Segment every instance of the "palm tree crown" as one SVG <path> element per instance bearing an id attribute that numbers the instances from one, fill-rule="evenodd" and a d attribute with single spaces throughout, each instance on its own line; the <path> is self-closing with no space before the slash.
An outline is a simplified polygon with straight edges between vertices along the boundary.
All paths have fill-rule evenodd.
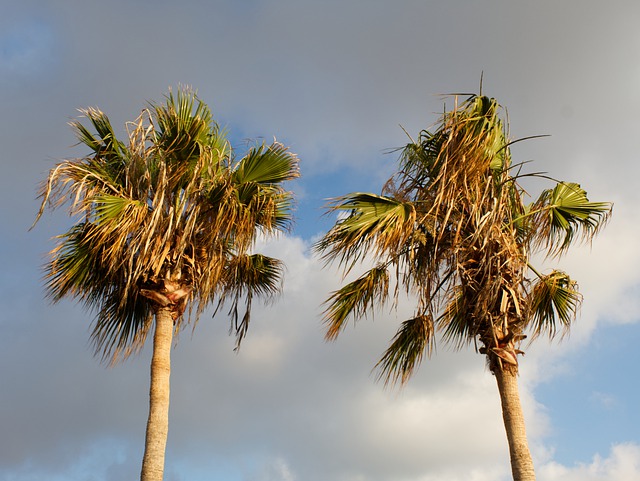
<path id="1" fill-rule="evenodd" d="M 552 338 L 558 329 L 567 330 L 582 299 L 576 284 L 565 272 L 556 269 L 544 275 L 530 265 L 531 256 L 541 250 L 551 257 L 563 254 L 578 236 L 589 241 L 607 221 L 611 211 L 610 203 L 590 202 L 579 184 L 558 181 L 530 204 L 524 203 L 525 192 L 518 182 L 522 165 L 512 164 L 506 129 L 499 115 L 499 104 L 493 99 L 474 95 L 446 114 L 434 132 L 424 131 L 402 150 L 399 171 L 384 185 L 381 195 L 354 193 L 333 200 L 329 209 L 343 213 L 332 229 L 314 246 L 328 262 L 336 260 L 349 272 L 362 260 L 372 258 L 375 266 L 328 297 L 325 315 L 328 339 L 336 339 L 350 317 L 359 318 L 398 294 L 399 286 L 418 299 L 414 317 L 404 321 L 377 365 L 384 382 L 406 382 L 434 345 L 436 332 L 458 348 L 473 342 L 485 356 L 498 385 L 514 481 L 536 481 L 516 381 L 520 343 L 529 329 L 535 337 L 546 332 Z M 397 287 L 390 293 L 392 277 Z"/>
<path id="2" fill-rule="evenodd" d="M 584 190 L 576 183 L 558 182 L 530 204 L 525 203 L 525 192 L 518 182 L 521 165 L 512 164 L 506 129 L 499 115 L 500 107 L 494 99 L 474 95 L 443 116 L 435 132 L 422 131 L 417 141 L 412 141 L 402 149 L 399 170 L 385 185 L 381 195 L 354 193 L 332 200 L 329 209 L 346 213 L 315 246 L 328 262 L 336 260 L 348 271 L 367 256 L 373 256 L 375 265 L 360 277 L 332 294 L 328 300 L 325 315 L 328 339 L 336 339 L 350 317 L 358 318 L 389 299 L 392 274 L 408 292 L 416 295 L 418 304 L 414 317 L 403 322 L 391 344 L 379 362 L 380 376 L 387 382 L 405 382 L 433 345 L 436 331 L 441 332 L 443 339 L 457 347 L 479 341 L 492 371 L 505 368 L 517 370 L 518 345 L 528 328 L 535 336 L 544 333 L 554 336 L 559 328 L 566 329 L 574 318 L 581 299 L 576 283 L 560 269 L 542 275 L 530 265 L 531 256 L 541 250 L 552 256 L 562 255 L 576 238 L 591 239 L 607 220 L 611 211 L 611 204 L 589 201 Z"/>
<path id="3" fill-rule="evenodd" d="M 223 130 L 213 119 L 209 108 L 189 89 L 182 88 L 175 94 L 169 93 L 164 104 L 152 104 L 127 128 L 128 142 L 118 140 L 107 116 L 93 107 L 83 111 L 95 133 L 78 121 L 71 123 L 81 143 L 90 148 L 90 155 L 62 162 L 52 169 L 42 188 L 42 204 L 38 219 L 47 205 L 55 207 L 68 202 L 76 223 L 59 237 L 46 266 L 46 290 L 55 302 L 66 296 L 77 298 L 97 313 L 91 334 L 97 353 L 116 361 L 141 348 L 146 339 L 155 309 L 170 308 L 177 329 L 185 322 L 196 320 L 206 306 L 215 301 L 220 305 L 228 300 L 238 345 L 246 333 L 252 297 L 277 293 L 282 277 L 282 266 L 279 260 L 250 252 L 258 233 L 271 234 L 288 228 L 291 220 L 292 197 L 281 184 L 298 176 L 298 158 L 279 143 L 255 145 L 243 158 L 236 159 Z M 242 302 L 246 303 L 246 313 L 242 316 L 238 310 Z"/>

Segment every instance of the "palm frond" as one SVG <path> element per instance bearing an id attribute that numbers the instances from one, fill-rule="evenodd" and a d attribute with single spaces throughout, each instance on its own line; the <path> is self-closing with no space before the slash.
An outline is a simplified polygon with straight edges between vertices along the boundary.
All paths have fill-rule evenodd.
<path id="1" fill-rule="evenodd" d="M 228 262 L 224 276 L 224 284 L 218 307 L 230 297 L 231 307 L 229 313 L 231 317 L 231 330 L 236 336 L 236 351 L 240 346 L 242 341 L 246 335 L 250 321 L 251 304 L 254 297 L 259 296 L 269 299 L 280 291 L 282 283 L 284 266 L 281 261 L 261 254 L 245 255 L 234 255 Z M 239 311 L 239 304 L 244 298 L 245 304 L 244 314 L 240 318 Z"/>
<path id="2" fill-rule="evenodd" d="M 225 290 L 233 292 L 237 292 L 240 296 L 244 293 L 251 293 L 251 295 L 271 296 L 279 292 L 282 282 L 284 265 L 280 260 L 260 254 L 242 254 L 235 255 L 227 262 L 225 278 Z"/>
<path id="3" fill-rule="evenodd" d="M 477 334 L 476 329 L 465 304 L 465 294 L 461 286 L 454 286 L 449 294 L 450 298 L 448 302 L 437 320 L 436 325 L 442 332 L 444 341 L 453 345 L 458 350 L 473 340 Z"/>
<path id="4" fill-rule="evenodd" d="M 51 260 L 45 267 L 46 290 L 49 297 L 56 302 L 67 296 L 84 298 L 87 293 L 100 288 L 106 274 L 105 269 L 99 262 L 100 256 L 96 254 L 96 250 L 101 248 L 92 244 L 91 239 L 93 225 L 88 223 L 78 223 L 67 232 L 56 237 L 58 244 L 50 253 Z"/>
<path id="5" fill-rule="evenodd" d="M 100 308 L 97 316 L 92 325 L 90 338 L 96 354 L 101 360 L 114 364 L 139 352 L 144 344 L 152 324 L 153 310 L 151 303 L 137 292 L 123 300 L 118 287 L 114 286 L 110 291 L 100 293 Z"/>
<path id="6" fill-rule="evenodd" d="M 70 124 L 81 143 L 89 147 L 97 155 L 109 161 L 120 158 L 126 149 L 125 144 L 118 140 L 113 128 L 107 115 L 98 109 L 92 108 L 80 110 L 90 121 L 98 136 L 91 133 L 83 124 L 78 121 L 72 121 Z"/>
<path id="7" fill-rule="evenodd" d="M 95 216 L 94 220 L 97 225 L 108 223 L 114 223 L 119 226 L 121 230 L 130 232 L 136 229 L 121 224 L 131 222 L 135 225 L 139 224 L 149 211 L 148 206 L 142 202 L 124 197 L 107 194 L 100 194 L 90 199 L 93 203 L 93 208 Z"/>
<path id="8" fill-rule="evenodd" d="M 328 305 L 324 313 L 324 319 L 327 326 L 326 339 L 334 340 L 344 328 L 349 317 L 359 318 L 365 315 L 376 305 L 384 304 L 389 294 L 389 274 L 385 266 L 378 266 L 366 272 L 359 278 L 349 283 L 340 289 L 332 293 L 329 299 L 324 303 Z"/>
<path id="9" fill-rule="evenodd" d="M 565 252 L 578 235 L 584 240 L 590 241 L 606 223 L 611 215 L 612 204 L 605 202 L 589 202 L 586 191 L 577 183 L 559 182 L 553 189 L 545 190 L 534 204 L 530 210 L 535 213 L 535 224 L 539 226 L 535 240 L 538 245 L 544 245 L 550 255 L 556 256 Z"/>
<path id="10" fill-rule="evenodd" d="M 263 184 L 277 184 L 297 178 L 299 175 L 298 162 L 296 156 L 289 151 L 289 149 L 279 142 L 275 142 L 270 145 L 262 144 L 251 149 L 238 163 L 234 171 L 234 181 L 240 184 L 251 182 Z"/>
<path id="11" fill-rule="evenodd" d="M 385 384 L 406 383 L 423 359 L 425 354 L 429 356 L 433 347 L 434 337 L 434 324 L 430 315 L 422 314 L 403 322 L 388 348 L 376 366 L 379 370 L 378 378 L 383 379 Z"/>
<path id="12" fill-rule="evenodd" d="M 578 290 L 577 283 L 570 278 L 564 271 L 555 270 L 546 275 L 539 274 L 529 294 L 528 302 L 531 319 L 531 327 L 534 338 L 542 334 L 546 334 L 552 339 L 560 329 L 566 334 L 576 316 L 582 301 L 582 296 Z"/>
<path id="13" fill-rule="evenodd" d="M 231 180 L 236 189 L 240 210 L 249 219 L 251 224 L 256 224 L 266 232 L 288 230 L 292 221 L 293 195 L 282 188 L 282 182 L 293 180 L 299 176 L 298 162 L 296 156 L 288 151 L 286 147 L 276 142 L 268 146 L 264 144 L 254 148 L 235 165 Z"/>
<path id="14" fill-rule="evenodd" d="M 400 160 L 400 171 L 403 175 L 412 179 L 415 185 L 425 188 L 428 184 L 429 180 L 438 176 L 440 165 L 438 161 L 440 152 L 447 137 L 440 132 L 432 133 L 425 130 L 420 133 L 419 142 L 409 142 L 402 150 Z"/>
<path id="15" fill-rule="evenodd" d="M 109 257 L 104 253 L 110 245 L 94 241 L 96 225 L 88 223 L 74 225 L 66 234 L 59 237 L 61 241 L 51 254 L 52 258 L 45 271 L 46 289 L 53 301 L 58 301 L 64 297 L 73 297 L 79 299 L 90 311 L 97 311 L 97 316 L 93 324 L 91 337 L 97 354 L 104 360 L 109 359 L 113 362 L 125 358 L 140 347 L 144 341 L 147 331 L 141 332 L 141 326 L 146 323 L 151 314 L 151 306 L 139 296 L 137 287 L 130 284 L 122 277 L 122 271 L 114 268 Z"/>
<path id="16" fill-rule="evenodd" d="M 389 197 L 365 193 L 355 193 L 334 200 L 330 207 L 331 211 L 348 212 L 348 216 L 339 220 L 336 224 L 314 247 L 315 251 L 321 253 L 327 261 L 338 259 L 341 264 L 347 265 L 347 269 L 370 253 L 380 256 L 400 250 L 412 237 L 416 224 L 416 211 L 413 203 L 400 201 Z"/>
<path id="17" fill-rule="evenodd" d="M 162 152 L 168 153 L 177 161 L 188 161 L 200 155 L 203 149 L 211 135 L 211 127 L 215 124 L 208 106 L 202 102 L 191 89 L 179 89 L 175 95 L 171 91 L 166 97 L 166 103 L 152 106 L 157 124 L 155 143 Z M 218 131 L 216 124 L 214 131 Z"/>

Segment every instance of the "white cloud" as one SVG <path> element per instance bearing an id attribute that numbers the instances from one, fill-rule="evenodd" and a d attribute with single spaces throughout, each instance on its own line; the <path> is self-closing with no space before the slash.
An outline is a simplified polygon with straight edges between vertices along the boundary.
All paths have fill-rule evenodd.
<path id="1" fill-rule="evenodd" d="M 594 456 L 592 462 L 588 464 L 578 464 L 570 467 L 554 462 L 547 463 L 541 466 L 538 471 L 538 480 L 543 481 L 636 481 L 640 478 L 640 445 L 630 443 L 628 444 L 619 444 L 612 446 L 609 456 L 604 458 L 598 454 Z"/>

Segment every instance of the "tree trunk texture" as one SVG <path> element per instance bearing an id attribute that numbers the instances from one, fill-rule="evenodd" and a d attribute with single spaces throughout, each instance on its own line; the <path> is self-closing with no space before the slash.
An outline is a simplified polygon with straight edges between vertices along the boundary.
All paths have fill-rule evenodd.
<path id="1" fill-rule="evenodd" d="M 170 357 L 174 327 L 170 308 L 159 308 L 155 315 L 155 330 L 153 342 L 153 352 L 150 373 L 150 395 L 149 414 L 146 431 L 145 446 L 140 481 L 163 481 L 165 453 L 168 431 L 169 402 L 170 394 Z"/>
<path id="2" fill-rule="evenodd" d="M 514 481 L 536 481 L 533 464 L 527 441 L 524 418 L 520 401 L 517 380 L 517 370 L 506 367 L 503 369 L 497 368 L 494 373 L 496 377 L 501 400 L 503 417 L 505 427 L 508 441 L 512 471 Z"/>

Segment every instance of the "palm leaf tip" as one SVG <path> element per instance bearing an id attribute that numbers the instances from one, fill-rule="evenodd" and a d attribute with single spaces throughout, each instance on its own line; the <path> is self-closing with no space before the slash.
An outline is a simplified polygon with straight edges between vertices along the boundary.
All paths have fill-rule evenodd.
<path id="1" fill-rule="evenodd" d="M 324 314 L 325 323 L 327 327 L 325 338 L 329 340 L 335 340 L 346 325 L 347 320 L 351 315 L 356 319 L 366 315 L 376 304 L 383 304 L 388 297 L 389 275 L 386 268 L 379 266 L 370 270 L 359 278 L 334 292 L 326 302 L 328 306 Z"/>
<path id="2" fill-rule="evenodd" d="M 429 315 L 421 314 L 411 319 L 404 321 L 392 341 L 390 345 L 376 366 L 379 370 L 378 378 L 384 380 L 385 385 L 398 383 L 405 384 L 423 360 L 425 354 L 429 356 L 433 347 L 434 337 L 434 325 L 433 320 Z"/>
<path id="3" fill-rule="evenodd" d="M 282 290 L 284 264 L 280 260 L 260 254 L 243 254 L 234 256 L 229 262 L 224 275 L 224 290 L 219 299 L 214 315 L 226 300 L 230 299 L 229 315 L 231 319 L 230 334 L 235 332 L 236 338 L 235 351 L 239 350 L 242 341 L 247 333 L 251 317 L 251 309 L 253 297 L 259 296 L 268 301 Z M 244 300 L 244 314 L 240 316 L 240 304 Z"/>

